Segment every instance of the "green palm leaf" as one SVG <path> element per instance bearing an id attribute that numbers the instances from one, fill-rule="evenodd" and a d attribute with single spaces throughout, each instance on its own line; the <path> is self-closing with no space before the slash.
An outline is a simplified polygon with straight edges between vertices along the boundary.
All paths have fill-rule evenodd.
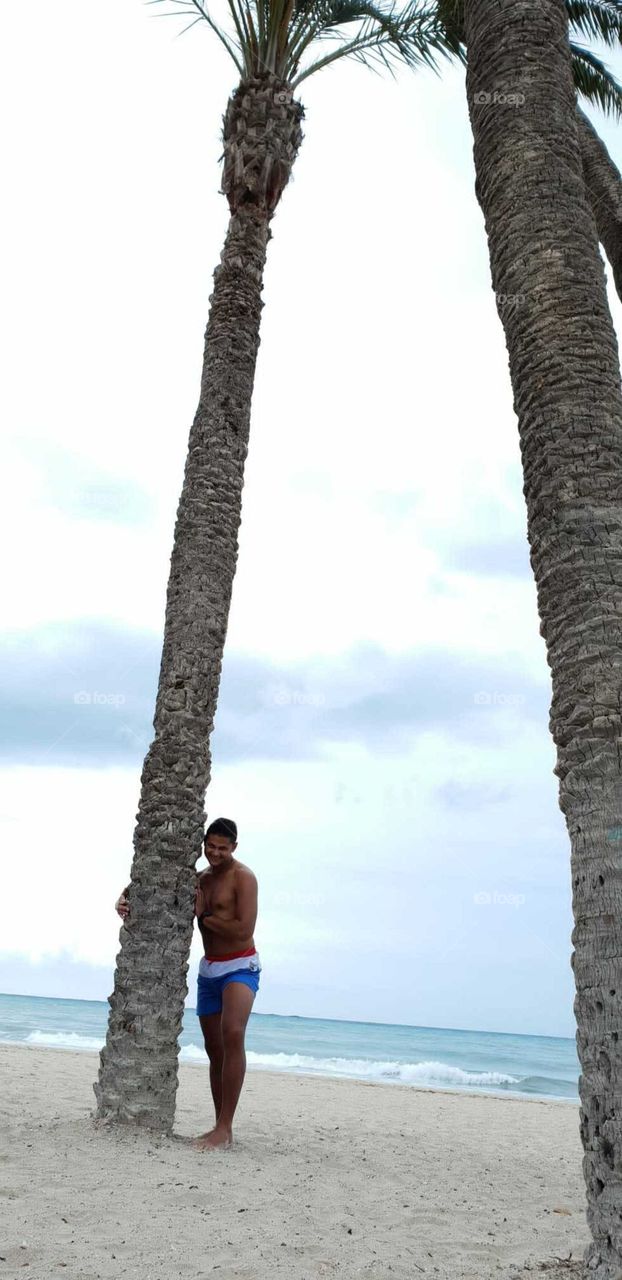
<path id="1" fill-rule="evenodd" d="M 612 115 L 618 120 L 622 115 L 622 87 L 600 58 L 590 50 L 571 42 L 573 77 L 578 94 L 587 101 L 600 107 L 605 114 Z"/>
<path id="2" fill-rule="evenodd" d="M 622 0 L 566 0 L 566 8 L 571 29 L 589 40 L 599 40 L 611 47 L 622 42 Z"/>
<path id="3" fill-rule="evenodd" d="M 409 0 L 405 8 L 397 9 L 395 3 L 376 3 L 372 0 L 226 0 L 234 30 L 227 32 L 211 17 L 206 0 L 146 0 L 152 4 L 171 3 L 170 17 L 184 11 L 193 18 L 184 31 L 203 19 L 220 39 L 242 76 L 247 77 L 269 72 L 294 88 L 305 79 L 340 58 L 351 57 L 373 69 L 382 67 L 392 72 L 395 62 L 412 67 L 424 65 L 438 73 L 441 57 L 466 63 L 466 51 L 463 39 L 463 0 L 439 0 L 431 7 L 425 7 L 420 0 Z M 618 119 L 622 116 L 622 87 L 603 61 L 588 48 L 572 42 L 574 84 L 580 97 Z M 565 0 L 571 30 L 612 47 L 622 44 L 622 0 Z M 305 56 L 313 47 L 330 41 L 334 44 L 329 51 L 307 62 Z"/>
<path id="4" fill-rule="evenodd" d="M 220 39 L 241 74 L 248 76 L 272 73 L 294 88 L 311 74 L 342 57 L 352 57 L 368 66 L 378 63 L 391 71 L 393 62 L 402 62 L 411 67 L 424 65 L 437 72 L 439 58 L 464 57 L 458 38 L 448 31 L 436 5 L 428 8 L 418 0 L 409 0 L 405 8 L 398 9 L 394 3 L 383 4 L 368 0 L 226 0 L 234 30 L 228 33 L 212 17 L 206 0 L 146 0 L 151 4 L 171 3 L 176 6 L 167 16 L 186 11 L 193 19 L 190 26 L 203 19 Z M 335 41 L 335 48 L 301 67 L 301 61 L 312 44 L 328 40 Z M 353 25 L 359 27 L 355 34 L 342 30 Z"/>
<path id="5" fill-rule="evenodd" d="M 344 56 L 352 57 L 370 67 L 376 62 L 392 71 L 392 63 L 398 61 L 412 67 L 424 65 L 437 72 L 437 57 L 450 58 L 459 52 L 459 46 L 451 48 L 443 25 L 436 10 L 422 10 L 417 0 L 412 0 L 402 11 L 396 11 L 395 6 L 385 7 L 363 0 L 328 0 L 317 8 L 317 13 L 294 48 L 287 68 L 288 76 L 293 75 L 292 83 L 297 84 L 321 68 Z M 302 55 L 313 42 L 328 39 L 339 40 L 338 48 L 312 62 L 296 75 Z M 360 23 L 356 36 L 346 37 L 339 29 L 353 23 Z"/>

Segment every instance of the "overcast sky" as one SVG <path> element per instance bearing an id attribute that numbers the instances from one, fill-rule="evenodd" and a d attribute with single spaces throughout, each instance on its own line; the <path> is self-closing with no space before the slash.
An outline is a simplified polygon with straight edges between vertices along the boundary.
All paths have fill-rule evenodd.
<path id="1" fill-rule="evenodd" d="M 239 822 L 238 856 L 256 871 L 260 884 L 259 948 L 264 972 L 255 1011 L 563 1035 L 574 1035 L 569 854 L 548 727 L 550 682 L 528 554 L 520 456 L 504 340 L 492 293 L 482 215 L 475 201 L 472 144 L 460 69 L 381 76 L 339 63 L 301 86 L 305 136 L 292 181 L 273 222 L 236 576 L 216 723 L 207 811 Z M 0 90 L 4 105 L 2 251 L 4 548 L 1 801 L 4 894 L 0 911 L 0 991 L 106 999 L 119 940 L 113 901 L 128 878 L 142 759 L 150 739 L 174 520 L 198 389 L 209 293 L 226 226 L 226 202 L 218 192 L 221 118 L 236 75 L 224 51 L 203 25 L 176 39 L 182 23 L 133 0 L 35 0 L 4 12 Z M 616 127 L 591 113 L 619 166 L 622 148 Z M 194 941 L 189 1000 L 200 950 Z M 609 288 L 618 333 L 622 310 Z"/>

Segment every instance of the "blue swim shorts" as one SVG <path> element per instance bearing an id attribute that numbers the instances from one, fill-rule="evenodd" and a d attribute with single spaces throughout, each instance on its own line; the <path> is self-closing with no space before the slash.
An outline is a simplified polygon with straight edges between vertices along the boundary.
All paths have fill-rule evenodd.
<path id="1" fill-rule="evenodd" d="M 196 1010 L 197 1017 L 208 1016 L 222 1011 L 222 992 L 225 986 L 231 982 L 242 983 L 256 993 L 259 987 L 260 972 L 256 970 L 241 969 L 226 973 L 219 977 L 209 978 L 199 973 L 198 978 Z"/>

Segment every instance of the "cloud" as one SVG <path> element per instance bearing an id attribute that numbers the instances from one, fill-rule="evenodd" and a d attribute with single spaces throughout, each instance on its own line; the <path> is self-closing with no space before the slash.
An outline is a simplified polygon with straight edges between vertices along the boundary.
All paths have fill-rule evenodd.
<path id="1" fill-rule="evenodd" d="M 477 779 L 451 779 L 435 789 L 435 795 L 445 808 L 458 811 L 469 810 L 476 812 L 481 812 L 493 805 L 512 799 L 514 795 L 514 791 L 510 786 L 484 782 Z"/>
<path id="2" fill-rule="evenodd" d="M 103 623 L 86 623 L 74 626 L 53 624 L 28 632 L 13 632 L 3 638 L 0 648 L 4 665 L 0 680 L 0 699 L 5 727 L 0 755 L 6 761 L 52 765 L 57 763 L 88 764 L 119 764 L 142 757 L 148 746 L 158 673 L 158 642 L 155 636 Z"/>
<path id="3" fill-rule="evenodd" d="M 400 521 L 417 512 L 422 502 L 421 492 L 410 490 L 372 490 L 369 495 L 369 507 L 393 521 Z"/>
<path id="4" fill-rule="evenodd" d="M 117 472 L 107 471 L 85 456 L 61 447 L 45 439 L 27 438 L 14 442 L 37 475 L 43 503 L 73 519 L 112 522 L 116 525 L 131 526 L 149 522 L 156 505 L 146 491 L 132 479 L 120 477 Z"/>
<path id="5" fill-rule="evenodd" d="M 320 760 L 329 744 L 354 743 L 376 754 L 400 754 L 423 732 L 441 729 L 470 744 L 486 743 L 516 731 L 517 722 L 546 723 L 550 690 L 506 659 L 425 650 L 392 656 L 374 644 L 358 644 L 339 657 L 324 657 L 283 665 L 235 651 L 225 653 L 212 745 L 214 758 L 224 763 L 255 759 Z M 5 727 L 1 755 L 5 761 L 42 764 L 111 765 L 140 762 L 150 743 L 162 641 L 156 634 L 102 622 L 86 621 L 71 625 L 53 624 L 31 631 L 13 632 L 3 640 L 0 701 Z"/>
<path id="6" fill-rule="evenodd" d="M 0 954 L 0 991 L 4 994 L 16 994 L 54 998 L 89 1000 L 106 1000 L 113 987 L 114 976 L 112 965 L 91 965 L 84 962 L 78 962 L 65 950 L 56 955 L 45 955 L 40 961 L 34 961 L 17 952 L 3 950 Z M 42 1009 L 41 1016 L 45 1018 L 46 1010 Z"/>
<path id="7" fill-rule="evenodd" d="M 532 571 L 529 558 L 529 548 L 526 536 L 517 535 L 496 540 L 491 532 L 489 539 L 464 543 L 455 547 L 444 555 L 444 563 L 447 567 L 477 575 L 490 576 L 506 576 L 532 579 Z"/>

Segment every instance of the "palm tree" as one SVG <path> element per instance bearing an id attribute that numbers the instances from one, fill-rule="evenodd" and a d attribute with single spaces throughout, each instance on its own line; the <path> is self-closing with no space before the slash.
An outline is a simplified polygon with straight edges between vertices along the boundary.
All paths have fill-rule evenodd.
<path id="1" fill-rule="evenodd" d="M 603 142 L 577 103 L 576 117 L 585 181 L 600 240 L 610 263 L 617 292 L 622 301 L 622 179 Z M 601 58 L 590 49 L 572 40 L 570 44 L 572 59 L 572 71 L 577 97 L 619 120 L 622 115 L 622 88 Z M 599 41 L 611 48 L 622 47 L 622 0 L 566 0 L 565 5 L 571 32 L 576 36 Z M 460 61 L 466 62 L 466 42 L 464 18 L 465 0 L 438 0 L 438 11 L 447 32 L 450 46 L 458 45 Z"/>
<path id="2" fill-rule="evenodd" d="M 577 1045 L 581 1064 L 580 1111 L 589 1224 L 593 1237 L 586 1259 L 592 1280 L 613 1280 L 622 1269 L 622 1111 L 622 914 L 620 841 L 622 836 L 622 400 L 617 342 L 607 304 L 604 270 L 585 188 L 575 120 L 575 97 L 568 40 L 568 16 L 562 0 L 496 0 L 493 14 L 489 0 L 465 0 L 465 32 L 468 46 L 467 95 L 473 134 L 478 196 L 486 223 L 493 287 L 497 296 L 520 295 L 522 304 L 498 309 L 505 331 L 520 439 L 531 559 L 553 690 L 550 727 L 557 749 L 559 800 L 570 838 L 574 920 L 572 961 L 576 987 Z M 507 95 L 520 95 L 520 105 L 508 102 Z"/>
<path id="3" fill-rule="evenodd" d="M 122 929 L 107 1036 L 95 1089 L 98 1116 L 168 1131 L 172 1127 L 177 1079 L 178 1036 L 181 1029 L 192 928 L 196 861 L 201 852 L 205 794 L 210 776 L 210 746 L 237 554 L 243 480 L 260 324 L 262 284 L 271 219 L 289 179 L 302 137 L 303 108 L 293 95 L 304 80 L 344 56 L 369 65 L 436 66 L 436 56 L 446 56 L 452 45 L 435 11 L 410 0 L 401 11 L 379 0 L 228 0 L 231 33 L 216 24 L 202 0 L 172 0 L 196 22 L 205 22 L 230 55 L 240 78 L 224 116 L 222 189 L 230 206 L 230 221 L 210 301 L 199 404 L 191 430 L 182 491 L 177 512 L 167 596 L 163 648 L 154 719 L 155 734 L 143 764 L 129 893 L 130 917 Z"/>
<path id="4" fill-rule="evenodd" d="M 622 301 L 622 178 L 605 145 L 590 121 L 581 109 L 577 107 L 576 120 L 585 181 L 593 212 L 600 241 L 610 263 L 617 294 Z"/>
<path id="5" fill-rule="evenodd" d="M 577 106 L 576 119 L 584 176 L 600 241 L 610 263 L 617 293 L 622 301 L 622 179 L 603 142 L 583 111 Z M 575 85 L 579 94 L 586 100 L 619 119 L 622 112 L 622 90 L 603 62 L 591 51 L 571 43 Z M 610 48 L 620 47 L 622 43 L 622 0 L 567 0 L 566 6 L 571 29 L 578 34 L 603 42 Z"/>

